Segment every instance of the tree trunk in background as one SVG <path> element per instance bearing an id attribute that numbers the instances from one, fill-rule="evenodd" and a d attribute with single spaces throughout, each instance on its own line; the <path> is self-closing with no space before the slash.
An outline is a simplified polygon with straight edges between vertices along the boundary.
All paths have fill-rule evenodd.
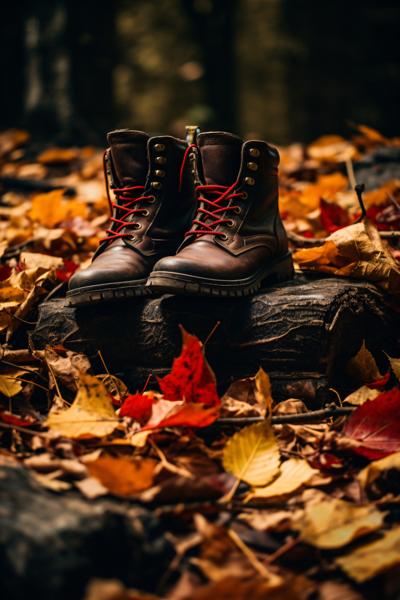
<path id="1" fill-rule="evenodd" d="M 27 128 L 37 139 L 48 139 L 68 143 L 96 142 L 102 140 L 104 129 L 109 127 L 113 119 L 112 78 L 114 30 L 113 3 L 100 3 L 89 0 L 77 5 L 71 0 L 42 0 L 38 3 L 30 3 L 26 14 L 24 26 L 25 62 L 24 121 Z"/>
<path id="2" fill-rule="evenodd" d="M 237 127 L 236 100 L 236 86 L 235 29 L 237 0 L 212 0 L 206 3 L 189 0 L 182 0 L 182 7 L 189 16 L 194 37 L 197 41 L 205 71 L 204 77 L 206 101 L 213 111 L 208 127 L 213 128 L 235 131 Z"/>

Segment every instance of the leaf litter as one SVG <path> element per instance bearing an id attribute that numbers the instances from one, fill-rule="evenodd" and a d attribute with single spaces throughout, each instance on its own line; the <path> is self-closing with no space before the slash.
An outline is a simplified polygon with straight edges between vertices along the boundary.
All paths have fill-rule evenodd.
<path id="1" fill-rule="evenodd" d="M 297 424 L 294 417 L 306 414 L 309 408 L 294 396 L 274 404 L 268 375 L 260 368 L 253 377 L 236 380 L 220 398 L 216 378 L 206 358 L 206 348 L 196 336 L 182 329 L 182 351 L 171 366 L 171 372 L 145 391 L 130 390 L 121 377 L 107 371 L 95 373 L 90 358 L 56 345 L 39 352 L 20 344 L 35 322 L 37 306 L 50 293 L 62 289 L 78 266 L 87 264 L 108 217 L 101 171 L 101 153 L 93 148 L 46 148 L 33 160 L 23 160 L 30 134 L 16 129 L 0 134 L 1 174 L 57 184 L 53 191 L 5 191 L 0 212 L 0 330 L 3 341 L 0 365 L 0 435 L 3 452 L 12 453 L 30 470 L 37 482 L 58 495 L 73 491 L 90 499 L 108 495 L 122 502 L 142 502 L 162 514 L 171 514 L 180 526 L 170 531 L 179 557 L 164 578 L 161 596 L 127 589 L 121 582 L 92 581 L 87 591 L 87 600 L 99 597 L 140 598 L 292 598 L 362 598 L 367 594 L 366 585 L 392 573 L 400 563 L 400 532 L 398 524 L 400 453 L 400 357 L 380 355 L 379 368 L 371 349 L 364 344 L 346 367 L 346 376 L 352 382 L 343 405 L 355 408 L 349 417 L 328 416 L 321 423 Z M 362 195 L 366 217 L 360 214 L 360 204 L 349 184 L 349 164 L 381 147 L 398 148 L 400 139 L 389 139 L 367 126 L 360 126 L 352 140 L 326 135 L 305 147 L 296 144 L 281 149 L 280 209 L 294 249 L 297 267 L 336 276 L 356 278 L 376 284 L 395 298 L 399 293 L 400 179 L 381 182 Z M 256 423 L 231 429 L 218 426 L 219 417 L 261 419 Z M 275 426 L 272 417 L 293 417 L 293 422 Z M 11 154 L 18 148 L 20 158 L 14 161 Z"/>

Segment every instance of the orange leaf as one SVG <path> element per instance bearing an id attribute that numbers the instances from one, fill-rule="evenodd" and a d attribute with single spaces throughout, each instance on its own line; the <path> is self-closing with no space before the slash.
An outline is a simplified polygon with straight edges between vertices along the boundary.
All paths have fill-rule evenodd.
<path id="1" fill-rule="evenodd" d="M 83 203 L 76 200 L 70 200 L 64 199 L 64 190 L 54 190 L 50 192 L 38 194 L 33 197 L 31 209 L 29 215 L 33 221 L 37 221 L 46 227 L 52 228 L 61 223 L 78 216 L 86 218 L 88 214 L 88 207 Z"/>
<path id="2" fill-rule="evenodd" d="M 123 457 L 119 457 L 103 456 L 92 462 L 87 463 L 88 470 L 92 476 L 99 480 L 104 487 L 113 495 L 124 497 L 128 497 L 149 488 L 152 484 L 155 473 L 155 469 L 157 461 L 147 458 L 142 458 L 138 460 L 133 460 Z"/>
<path id="3" fill-rule="evenodd" d="M 68 163 L 74 161 L 78 156 L 78 151 L 73 149 L 59 148 L 49 148 L 40 154 L 37 159 L 39 163 L 48 165 Z"/>

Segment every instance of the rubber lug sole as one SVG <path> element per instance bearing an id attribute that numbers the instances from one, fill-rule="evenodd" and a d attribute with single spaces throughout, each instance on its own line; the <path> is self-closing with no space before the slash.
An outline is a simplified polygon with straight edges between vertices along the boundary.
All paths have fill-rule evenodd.
<path id="1" fill-rule="evenodd" d="M 265 269 L 248 278 L 239 280 L 222 280 L 210 279 L 179 273 L 164 271 L 153 271 L 149 277 L 146 286 L 158 293 L 167 293 L 189 295 L 195 295 L 219 297 L 241 297 L 253 294 L 263 287 L 286 281 L 292 279 L 294 275 L 294 269 L 291 254 L 289 253 L 272 263 Z"/>
<path id="2" fill-rule="evenodd" d="M 82 306 L 105 302 L 115 301 L 149 296 L 153 295 L 152 290 L 145 285 L 147 280 L 139 280 L 136 282 L 118 282 L 106 285 L 97 285 L 78 288 L 68 291 L 66 295 L 68 306 Z"/>

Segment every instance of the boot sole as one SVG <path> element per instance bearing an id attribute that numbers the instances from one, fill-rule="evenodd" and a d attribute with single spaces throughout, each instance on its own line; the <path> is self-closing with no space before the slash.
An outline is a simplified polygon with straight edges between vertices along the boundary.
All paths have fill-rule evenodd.
<path id="1" fill-rule="evenodd" d="M 294 271 L 291 253 L 287 253 L 251 277 L 237 280 L 221 280 L 205 278 L 179 273 L 165 271 L 153 271 L 150 276 L 147 282 L 147 286 L 155 292 L 163 293 L 223 297 L 240 297 L 247 296 L 254 293 L 263 286 L 286 281 L 292 279 L 294 275 Z"/>
<path id="2" fill-rule="evenodd" d="M 147 279 L 140 280 L 117 282 L 106 285 L 102 284 L 77 288 L 66 293 L 67 302 L 69 306 L 82 306 L 97 303 L 128 299 L 139 297 L 149 296 L 153 294 L 150 288 L 145 286 Z"/>

